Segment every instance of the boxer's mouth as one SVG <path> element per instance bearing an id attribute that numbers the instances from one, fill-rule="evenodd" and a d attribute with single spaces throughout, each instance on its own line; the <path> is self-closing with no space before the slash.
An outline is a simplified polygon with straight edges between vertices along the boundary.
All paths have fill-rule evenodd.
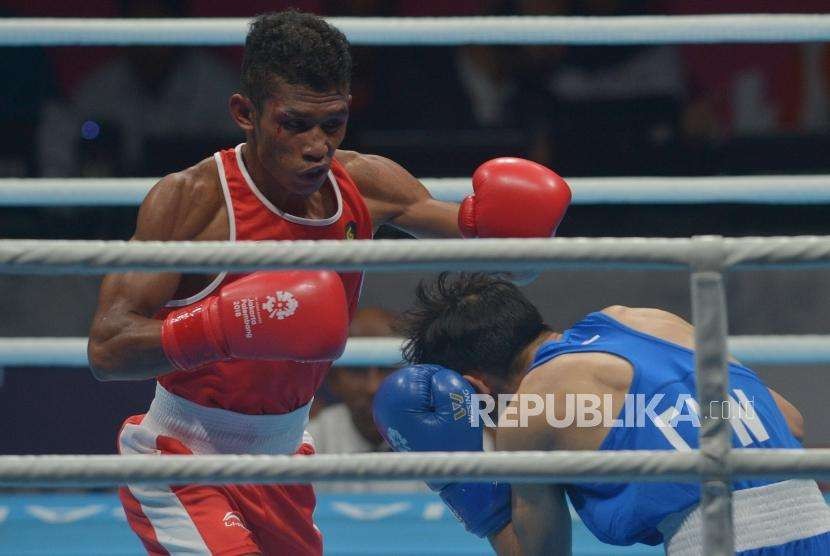
<path id="1" fill-rule="evenodd" d="M 329 171 L 329 167 L 325 165 L 320 165 L 304 171 L 300 173 L 300 176 L 305 179 L 311 181 L 315 181 L 322 178 Z"/>

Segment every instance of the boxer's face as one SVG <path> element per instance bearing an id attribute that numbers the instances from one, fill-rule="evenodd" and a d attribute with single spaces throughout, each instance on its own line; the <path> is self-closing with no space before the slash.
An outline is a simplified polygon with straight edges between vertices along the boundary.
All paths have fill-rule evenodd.
<path id="1" fill-rule="evenodd" d="M 349 409 L 354 424 L 363 437 L 374 444 L 379 443 L 382 439 L 375 426 L 372 414 L 372 404 L 374 396 L 383 381 L 394 369 L 390 368 L 368 367 L 334 367 L 329 374 L 329 385 L 334 393 L 338 396 Z"/>
<path id="2" fill-rule="evenodd" d="M 319 189 L 325 181 L 336 150 L 344 138 L 349 112 L 350 94 L 339 90 L 320 92 L 306 86 L 281 83 L 270 98 L 265 101 L 255 117 L 254 133 L 257 155 L 262 166 L 275 181 L 290 194 L 304 196 L 309 195 Z"/>

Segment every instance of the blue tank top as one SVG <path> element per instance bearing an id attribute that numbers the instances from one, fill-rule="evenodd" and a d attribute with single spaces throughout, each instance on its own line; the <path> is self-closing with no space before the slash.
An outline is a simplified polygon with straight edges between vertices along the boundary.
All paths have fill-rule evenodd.
<path id="1" fill-rule="evenodd" d="M 564 333 L 559 340 L 547 342 L 539 348 L 531 366 L 531 370 L 558 356 L 570 353 L 601 352 L 615 355 L 628 361 L 633 368 L 633 376 L 626 403 L 617 418 L 622 426 L 611 427 L 599 450 L 689 450 L 698 448 L 699 408 L 694 400 L 696 392 L 693 352 L 686 348 L 634 330 L 603 313 L 597 312 L 588 315 Z M 606 543 L 625 546 L 638 542 L 654 545 L 664 541 L 656 526 L 669 514 L 681 511 L 699 503 L 700 485 L 688 483 L 586 483 L 565 486 L 571 501 L 582 520 L 597 538 Z M 732 415 L 733 446 L 753 448 L 802 448 L 801 444 L 791 433 L 785 420 L 766 387 L 752 370 L 737 364 L 729 364 L 729 392 L 732 399 L 725 415 Z M 734 483 L 735 490 L 761 486 L 775 481 L 743 480 Z M 650 403 L 657 421 L 647 416 L 638 421 L 637 416 Z M 657 423 L 674 423 L 674 426 L 658 427 Z M 745 411 L 740 411 L 737 404 L 743 404 Z"/>

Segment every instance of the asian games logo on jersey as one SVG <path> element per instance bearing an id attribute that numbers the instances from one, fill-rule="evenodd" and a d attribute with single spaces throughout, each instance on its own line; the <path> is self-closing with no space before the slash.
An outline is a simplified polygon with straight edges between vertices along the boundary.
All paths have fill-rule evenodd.
<path id="1" fill-rule="evenodd" d="M 352 240 L 356 239 L 357 233 L 357 224 L 353 221 L 349 221 L 346 225 L 344 231 L 344 238 L 347 240 Z"/>
<path id="2" fill-rule="evenodd" d="M 298 301 L 290 292 L 284 291 L 276 291 L 274 296 L 267 296 L 266 302 L 262 304 L 262 309 L 268 312 L 270 318 L 276 318 L 280 320 L 290 317 L 295 313 L 299 305 Z"/>

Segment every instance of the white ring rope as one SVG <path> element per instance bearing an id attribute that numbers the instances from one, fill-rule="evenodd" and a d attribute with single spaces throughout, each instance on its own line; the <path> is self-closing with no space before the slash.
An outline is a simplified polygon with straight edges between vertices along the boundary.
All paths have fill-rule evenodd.
<path id="1" fill-rule="evenodd" d="M 86 352 L 87 338 L 77 337 L 21 337 L 19 338 L 0 338 L 0 366 L 62 366 L 85 367 L 89 365 Z M 402 363 L 401 345 L 403 340 L 399 338 L 371 338 L 349 338 L 346 350 L 336 364 L 343 366 L 394 366 Z M 828 337 L 828 347 L 830 352 L 830 337 Z M 820 339 L 816 344 L 821 344 Z"/>
<path id="2" fill-rule="evenodd" d="M 699 204 L 722 203 L 773 204 L 830 204 L 830 175 L 768 175 L 770 176 L 648 177 L 566 178 L 573 190 L 573 204 Z M 0 206 L 133 206 L 139 204 L 159 178 L 0 178 Z M 470 178 L 423 178 L 422 181 L 436 200 L 459 202 L 472 192 Z"/>
<path id="3" fill-rule="evenodd" d="M 640 450 L 599 452 L 589 451 L 518 452 L 391 453 L 299 456 L 273 456 L 229 455 L 159 457 L 148 455 L 112 456 L 0 456 L 0 486 L 114 486 L 124 484 L 192 483 L 207 484 L 260 483 L 282 484 L 313 481 L 376 480 L 409 480 L 498 481 L 532 483 L 629 482 L 699 482 L 706 466 L 699 451 L 682 452 Z M 730 453 L 721 472 L 726 476 L 781 478 L 830 478 L 830 449 L 791 450 L 739 449 Z"/>
<path id="4" fill-rule="evenodd" d="M 830 364 L 830 335 L 748 335 L 744 336 L 733 336 L 728 339 L 730 353 L 744 364 L 783 365 Z M 47 366 L 88 367 L 87 352 L 87 338 L 73 337 L 13 337 L 0 339 L 0 367 L 7 366 L 23 367 Z M 374 366 L 391 367 L 402 363 L 401 345 L 403 338 L 366 338 L 358 337 L 349 339 L 344 355 L 334 364 L 341 366 Z"/>
<path id="5" fill-rule="evenodd" d="M 774 265 L 795 266 L 828 266 L 830 262 L 830 236 L 724 238 L 717 236 L 701 236 L 694 238 L 587 238 L 517 239 L 439 240 L 389 240 L 355 241 L 344 240 L 228 242 L 154 242 L 39 240 L 0 240 L 0 273 L 46 273 L 99 274 L 108 272 L 145 271 L 213 272 L 222 270 L 243 271 L 290 268 L 382 271 L 449 270 L 512 271 L 535 269 L 575 268 L 595 266 L 685 268 L 700 262 L 716 261 L 718 267 Z"/>
<path id="6" fill-rule="evenodd" d="M 830 40 L 830 15 L 744 14 L 726 15 L 588 17 L 525 16 L 521 17 L 462 17 L 376 18 L 335 17 L 328 20 L 343 31 L 353 45 L 552 44 L 631 44 L 805 42 Z M 0 21 L 0 46 L 109 45 L 236 45 L 243 44 L 249 19 L 240 18 L 130 19 L 55 18 L 8 18 Z"/>

